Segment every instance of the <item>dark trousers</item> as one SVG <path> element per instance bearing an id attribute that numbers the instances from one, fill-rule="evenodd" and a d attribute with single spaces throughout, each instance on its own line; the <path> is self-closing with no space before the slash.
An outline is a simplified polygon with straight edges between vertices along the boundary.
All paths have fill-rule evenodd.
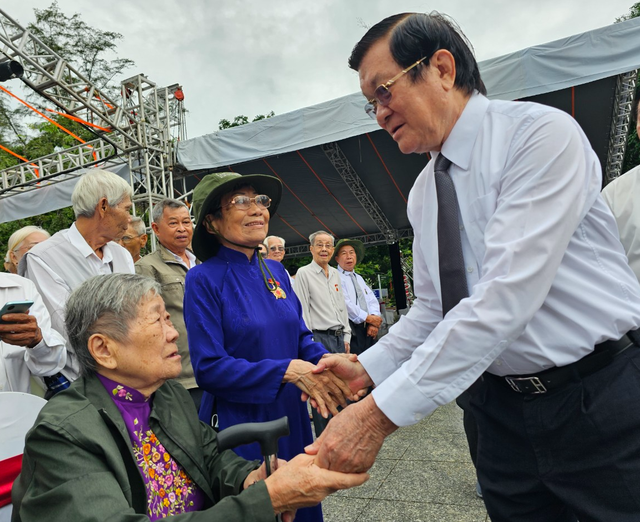
<path id="1" fill-rule="evenodd" d="M 351 331 L 350 352 L 358 355 L 362 353 L 372 345 L 374 341 L 374 339 L 366 334 L 367 325 L 366 323 L 356 324 L 349 320 Z"/>
<path id="2" fill-rule="evenodd" d="M 314 330 L 313 333 L 313 337 L 316 342 L 320 342 L 330 353 L 345 353 L 344 340 L 344 335 L 338 335 L 338 336 Z M 312 410 L 312 416 L 316 437 L 319 437 L 322 432 L 326 427 L 332 416 L 331 415 L 326 419 L 321 416 L 313 407 Z"/>
<path id="3" fill-rule="evenodd" d="M 486 374 L 473 393 L 470 403 L 478 428 L 477 470 L 485 504 L 492 522 L 636 522 L 640 520 L 640 348 L 632 347 L 619 355 L 606 367 L 584 378 L 575 375 L 571 381 L 548 393 L 536 395 L 525 395 L 512 391 L 502 379 Z"/>
<path id="4" fill-rule="evenodd" d="M 464 392 L 456 399 L 456 403 L 463 411 L 463 425 L 469 448 L 471 458 L 474 465 L 476 465 L 477 457 L 478 433 L 477 425 L 470 403 L 474 387 L 478 384 L 474 384 L 471 389 Z"/>

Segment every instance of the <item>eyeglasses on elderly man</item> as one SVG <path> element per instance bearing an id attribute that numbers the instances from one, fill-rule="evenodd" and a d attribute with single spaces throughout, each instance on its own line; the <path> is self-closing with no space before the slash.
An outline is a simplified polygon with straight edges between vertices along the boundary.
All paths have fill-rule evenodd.
<path id="1" fill-rule="evenodd" d="M 152 279 L 133 274 L 112 274 L 94 277 L 81 284 L 69 297 L 66 308 L 66 326 L 71 347 L 77 355 L 82 377 L 46 404 L 26 439 L 22 470 L 13 487 L 14 522 L 120 520 L 154 520 L 178 516 L 186 522 L 204 520 L 198 512 L 207 512 L 206 520 L 273 522 L 274 514 L 283 513 L 283 520 L 291 521 L 296 509 L 316 504 L 332 492 L 362 484 L 369 477 L 365 474 L 345 474 L 318 468 L 310 455 L 298 455 L 267 478 L 264 465 L 242 459 L 230 451 L 218 452 L 216 431 L 200 421 L 188 392 L 172 379 L 180 374 L 181 366 L 176 341 L 178 335 L 165 308 L 160 285 Z"/>

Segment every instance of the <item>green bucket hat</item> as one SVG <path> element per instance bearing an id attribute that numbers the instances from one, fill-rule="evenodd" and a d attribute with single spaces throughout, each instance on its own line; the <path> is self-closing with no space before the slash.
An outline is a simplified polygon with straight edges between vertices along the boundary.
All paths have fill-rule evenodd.
<path id="1" fill-rule="evenodd" d="M 365 254 L 365 249 L 364 245 L 360 240 L 352 239 L 340 239 L 336 245 L 330 263 L 333 266 L 337 265 L 336 257 L 339 253 L 341 247 L 347 246 L 351 246 L 354 248 L 356 255 L 356 265 L 362 262 L 364 258 Z"/>
<path id="2" fill-rule="evenodd" d="M 198 184 L 193 191 L 192 207 L 196 222 L 192 243 L 193 252 L 199 260 L 203 262 L 217 254 L 220 244 L 216 237 L 208 232 L 204 224 L 204 217 L 218 209 L 211 208 L 214 201 L 218 200 L 240 183 L 250 185 L 260 194 L 266 194 L 272 199 L 269 211 L 271 218 L 276 213 L 282 194 L 282 183 L 277 177 L 260 174 L 241 175 L 233 172 L 217 172 L 206 175 Z"/>

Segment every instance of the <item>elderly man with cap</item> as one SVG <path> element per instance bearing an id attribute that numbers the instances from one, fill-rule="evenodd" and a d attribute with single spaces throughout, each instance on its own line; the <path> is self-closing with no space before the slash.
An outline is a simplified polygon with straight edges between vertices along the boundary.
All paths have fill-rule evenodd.
<path id="1" fill-rule="evenodd" d="M 361 241 L 353 239 L 340 239 L 337 244 L 330 264 L 337 264 L 340 277 L 352 335 L 350 345 L 351 353 L 360 354 L 372 345 L 376 337 L 382 322 L 379 303 L 372 290 L 366 284 L 363 278 L 354 271 L 355 266 L 363 260 L 365 253 L 364 245 Z"/>
<path id="2" fill-rule="evenodd" d="M 19 265 L 19 274 L 33 281 L 49 312 L 53 328 L 66 337 L 64 309 L 68 297 L 73 290 L 86 280 L 96 275 L 114 273 L 134 273 L 133 261 L 128 251 L 116 242 L 126 233 L 131 219 L 132 190 L 128 182 L 113 173 L 99 169 L 94 169 L 82 176 L 75 186 L 71 199 L 76 220 L 69 229 L 60 231 L 50 238 L 38 244 L 25 254 Z M 50 393 L 54 393 L 79 377 L 79 367 L 72 347 L 67 343 L 67 362 L 61 374 L 45 378 Z"/>

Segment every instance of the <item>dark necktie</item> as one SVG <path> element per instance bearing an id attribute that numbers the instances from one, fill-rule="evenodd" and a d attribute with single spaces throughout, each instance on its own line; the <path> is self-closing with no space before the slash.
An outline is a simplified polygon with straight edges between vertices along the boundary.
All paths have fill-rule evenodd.
<path id="1" fill-rule="evenodd" d="M 448 172 L 451 161 L 439 153 L 435 161 L 434 171 L 438 205 L 438 221 L 437 225 L 440 281 L 443 311 L 443 317 L 462 299 L 468 296 L 468 290 L 461 241 L 458 214 L 458 203 L 454 184 Z"/>

